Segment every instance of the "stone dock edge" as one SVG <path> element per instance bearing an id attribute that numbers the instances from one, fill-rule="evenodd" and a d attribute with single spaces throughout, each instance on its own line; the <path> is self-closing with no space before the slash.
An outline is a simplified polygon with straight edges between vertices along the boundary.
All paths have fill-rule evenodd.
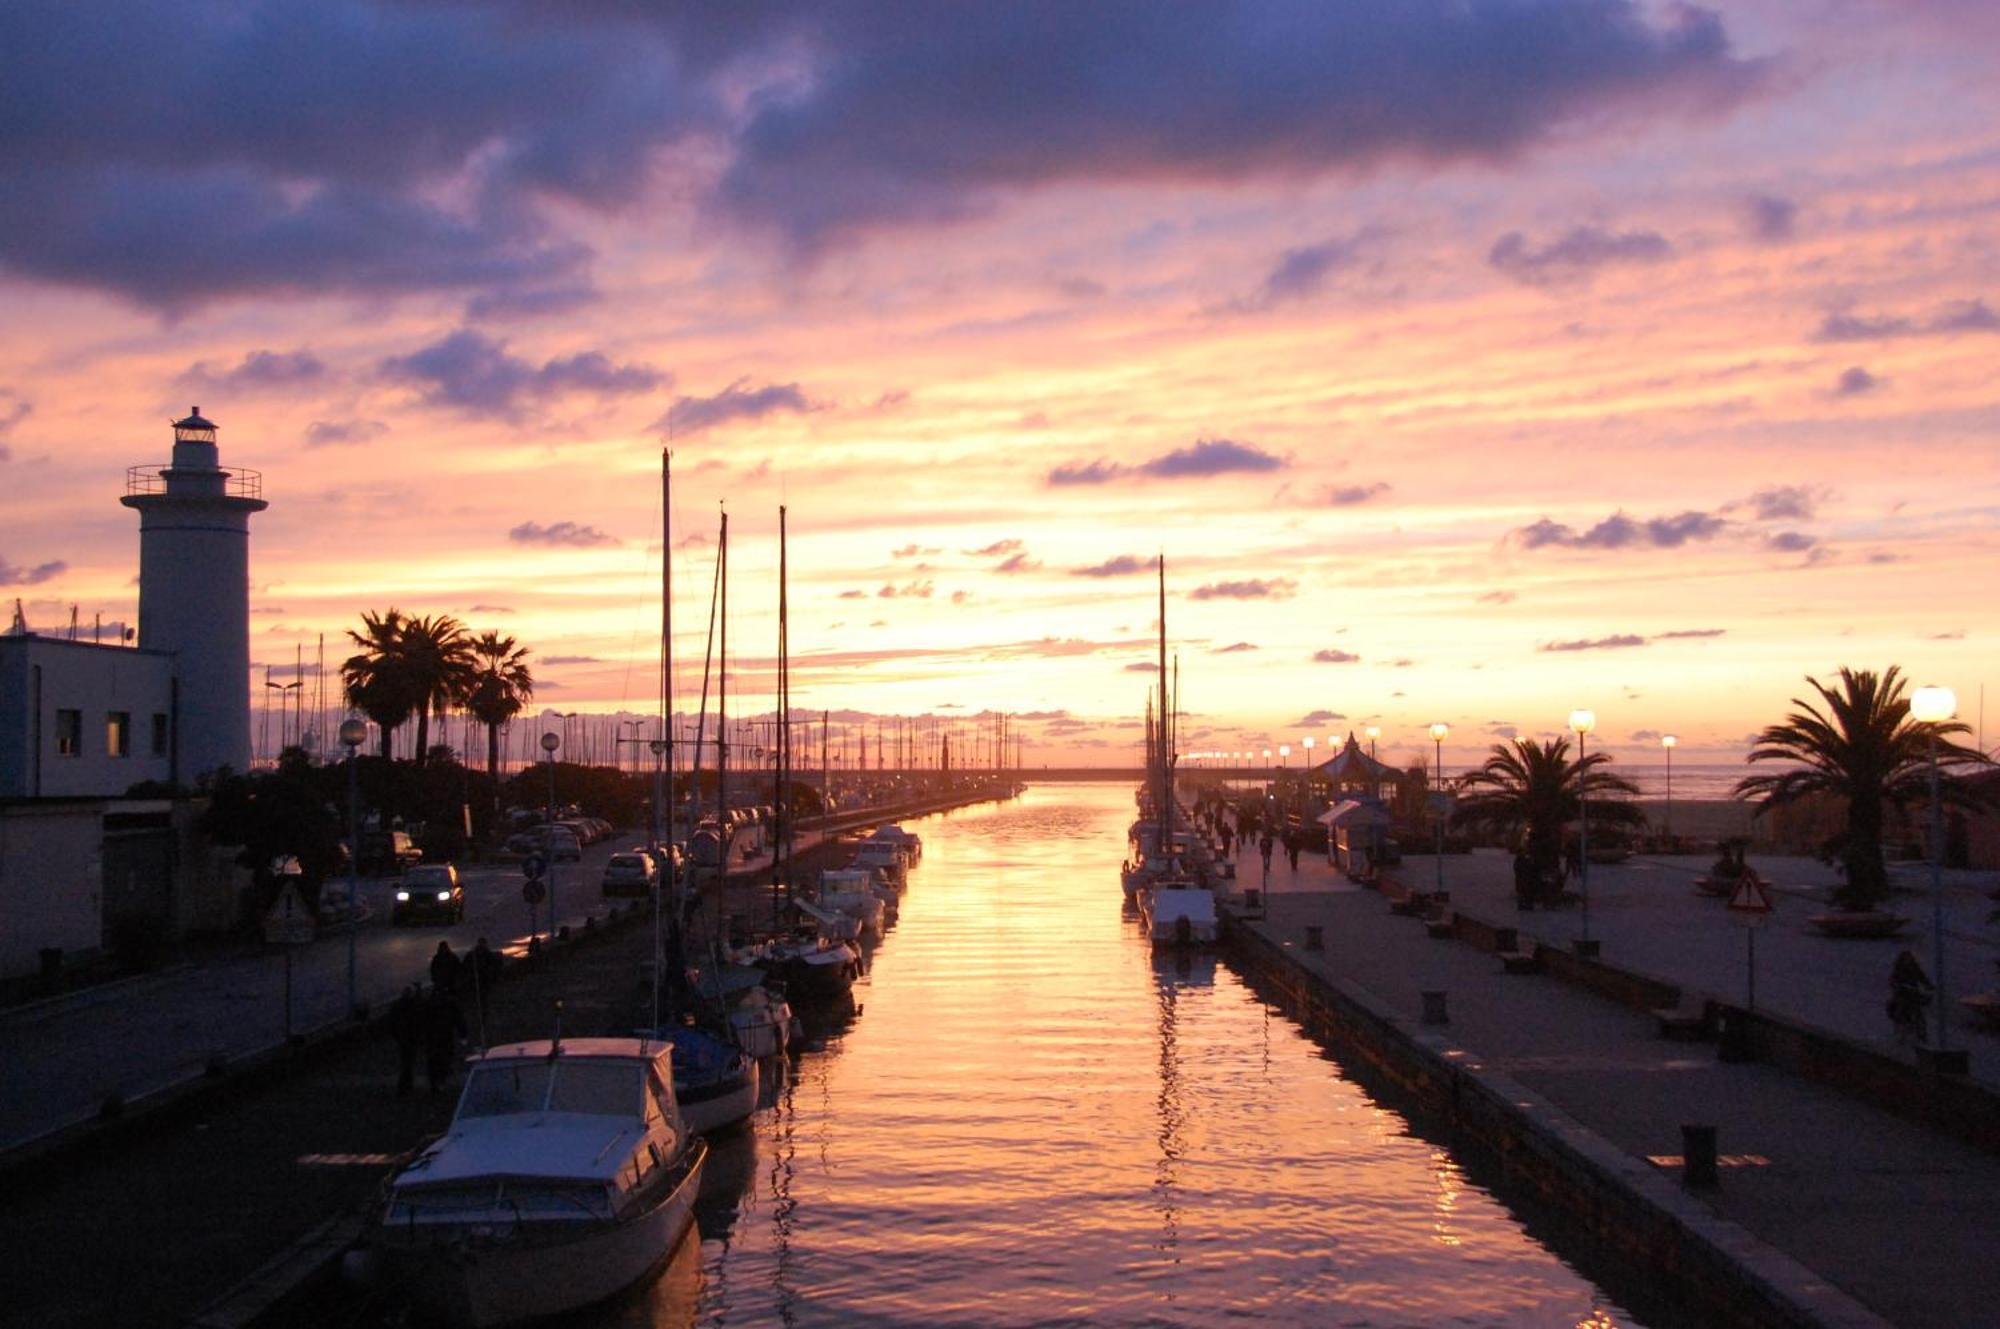
<path id="1" fill-rule="evenodd" d="M 1526 1196 L 1597 1242 L 1603 1255 L 1623 1271 L 1663 1286 L 1669 1299 L 1719 1329 L 1887 1329 L 1890 1323 L 1799 1262 L 1717 1215 L 1645 1160 L 1627 1154 L 1538 1094 L 1390 1006 L 1358 983 L 1324 974 L 1251 922 L 1224 911 L 1224 946 L 1259 980 L 1278 991 L 1306 1031 L 1354 1060 L 1424 1118 L 1447 1129 L 1454 1151 L 1471 1151 L 1494 1169 L 1505 1191 Z"/>

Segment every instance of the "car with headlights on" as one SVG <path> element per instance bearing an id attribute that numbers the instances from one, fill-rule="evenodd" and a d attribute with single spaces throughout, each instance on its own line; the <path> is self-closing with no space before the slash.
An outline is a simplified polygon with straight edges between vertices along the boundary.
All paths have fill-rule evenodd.
<path id="1" fill-rule="evenodd" d="M 396 925 L 422 921 L 455 923 L 463 921 L 465 914 L 465 894 L 456 867 L 451 864 L 421 864 L 407 869 L 395 892 L 395 900 L 392 910 L 392 923 Z"/>

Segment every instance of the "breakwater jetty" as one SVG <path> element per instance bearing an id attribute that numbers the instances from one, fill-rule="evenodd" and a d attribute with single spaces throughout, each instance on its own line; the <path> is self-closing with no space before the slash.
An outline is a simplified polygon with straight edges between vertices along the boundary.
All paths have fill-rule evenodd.
<path id="1" fill-rule="evenodd" d="M 1384 1098 L 1454 1149 L 1481 1178 L 1570 1235 L 1566 1244 L 1644 1281 L 1703 1324 L 1750 1326 L 2000 1324 L 2000 1278 L 1982 1252 L 1991 1243 L 1990 1198 L 2000 1181 L 2000 1160 L 1984 1130 L 1992 1093 L 1963 1077 L 1927 1085 L 1912 1061 L 1767 1010 L 1746 1024 L 1726 965 L 1706 984 L 1628 968 L 1613 943 L 1588 960 L 1534 932 L 1561 934 L 1567 915 L 1517 917 L 1474 888 L 1434 902 L 1400 884 L 1433 882 L 1432 860 L 1413 858 L 1375 887 L 1361 888 L 1312 855 L 1264 881 L 1248 856 L 1244 884 L 1269 888 L 1258 909 L 1224 903 L 1229 956 Z M 1462 883 L 1484 865 L 1460 855 L 1446 869 Z M 1883 1077 L 1894 1074 L 1901 1093 L 1884 1094 Z"/>

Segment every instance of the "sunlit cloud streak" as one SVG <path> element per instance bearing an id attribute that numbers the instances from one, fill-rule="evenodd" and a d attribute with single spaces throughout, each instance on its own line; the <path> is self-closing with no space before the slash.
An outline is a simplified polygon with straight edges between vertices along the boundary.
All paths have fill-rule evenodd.
<path id="1" fill-rule="evenodd" d="M 1634 548 L 1678 548 L 1691 541 L 1708 541 L 1728 525 L 1724 518 L 1698 511 L 1687 511 L 1675 516 L 1637 520 L 1620 511 L 1580 533 L 1546 517 L 1513 532 L 1511 537 L 1523 548 L 1533 550 L 1548 547 L 1611 550 Z"/>
<path id="2" fill-rule="evenodd" d="M 1944 303 L 1925 316 L 1903 315 L 1858 315 L 1845 312 L 1827 313 L 1814 334 L 1814 339 L 1823 342 L 1878 341 L 1912 337 L 1936 336 L 1967 332 L 1989 333 L 2000 332 L 2000 316 L 1983 299 L 1973 298 Z"/>
<path id="3" fill-rule="evenodd" d="M 1610 635 L 1598 638 L 1555 641 L 1542 644 L 1538 649 L 1547 653 L 1559 653 L 1643 647 L 1648 644 L 1644 636 L 1629 633 Z"/>
<path id="4" fill-rule="evenodd" d="M 49 581 L 64 573 L 69 566 L 65 561 L 53 560 L 30 566 L 15 565 L 0 556 L 0 586 L 33 586 Z"/>
<path id="5" fill-rule="evenodd" d="M 1287 461 L 1252 444 L 1221 438 L 1200 440 L 1188 447 L 1177 449 L 1132 466 L 1099 460 L 1088 463 L 1067 463 L 1049 470 L 1046 481 L 1053 486 L 1103 484 L 1129 475 L 1168 479 L 1201 478 L 1227 474 L 1268 472 L 1284 468 Z"/>
<path id="6" fill-rule="evenodd" d="M 1274 578 L 1270 579 L 1246 579 L 1203 584 L 1189 593 L 1191 599 L 1198 601 L 1221 599 L 1245 600 L 1256 599 L 1282 599 L 1291 597 L 1296 591 L 1298 585 L 1293 579 Z"/>

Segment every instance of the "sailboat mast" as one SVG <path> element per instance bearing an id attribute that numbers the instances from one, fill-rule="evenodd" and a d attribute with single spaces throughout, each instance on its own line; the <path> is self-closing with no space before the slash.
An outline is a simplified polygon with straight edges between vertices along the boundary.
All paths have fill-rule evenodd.
<path id="1" fill-rule="evenodd" d="M 779 581 L 776 703 L 777 731 L 774 798 L 775 840 L 773 847 L 773 905 L 776 910 L 781 881 L 786 905 L 792 902 L 792 885 L 787 874 L 786 848 L 790 822 L 787 791 L 789 768 L 787 546 L 787 507 L 780 505 L 780 576 Z"/>
<path id="2" fill-rule="evenodd" d="M 720 873 L 726 878 L 729 837 L 727 830 L 727 803 L 726 794 L 728 745 L 726 708 L 727 648 L 727 576 L 728 518 L 725 510 L 721 515 L 718 572 L 719 620 L 719 639 L 717 679 L 718 717 L 717 748 L 717 821 L 723 837 Z"/>
<path id="3" fill-rule="evenodd" d="M 663 447 L 661 475 L 662 514 L 661 621 L 659 696 L 656 736 L 664 746 L 656 753 L 653 807 L 653 842 L 659 844 L 663 797 L 662 780 L 670 781 L 674 768 L 671 554 L 671 449 Z M 666 825 L 666 841 L 670 846 L 675 840 L 671 816 Z"/>
<path id="4" fill-rule="evenodd" d="M 1158 613 L 1158 665 L 1160 684 L 1160 708 L 1157 732 L 1159 740 L 1159 815 L 1162 853 L 1171 856 L 1173 818 L 1172 753 L 1168 741 L 1170 729 L 1166 638 L 1164 556 L 1163 551 L 1159 557 Z"/>

